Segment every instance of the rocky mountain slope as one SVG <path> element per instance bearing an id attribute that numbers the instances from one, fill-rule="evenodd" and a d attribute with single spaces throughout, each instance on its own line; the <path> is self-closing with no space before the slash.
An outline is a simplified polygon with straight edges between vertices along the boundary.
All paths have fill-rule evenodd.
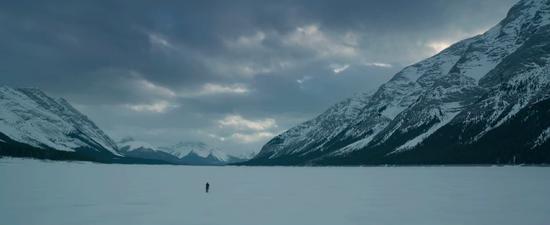
<path id="1" fill-rule="evenodd" d="M 1 155 L 28 156 L 44 158 L 104 160 L 116 159 L 121 156 L 117 150 L 117 145 L 100 129 L 90 120 L 74 108 L 65 99 L 53 99 L 37 89 L 29 88 L 23 88 L 15 89 L 7 87 L 0 87 L 0 151 Z"/>
<path id="2" fill-rule="evenodd" d="M 359 95 L 344 101 L 330 108 L 318 117 L 292 128 L 269 141 L 255 158 L 246 163 L 253 165 L 352 165 L 367 164 L 482 164 L 505 163 L 550 163 L 550 0 L 522 0 L 514 6 L 500 23 L 483 34 L 458 42 L 434 56 L 405 68 L 371 95 Z"/>

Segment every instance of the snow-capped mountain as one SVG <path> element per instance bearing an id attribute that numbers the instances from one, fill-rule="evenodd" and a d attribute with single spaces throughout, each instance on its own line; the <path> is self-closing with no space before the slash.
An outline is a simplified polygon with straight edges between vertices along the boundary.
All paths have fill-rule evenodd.
<path id="1" fill-rule="evenodd" d="M 160 148 L 161 150 L 171 154 L 179 158 L 182 158 L 192 152 L 202 157 L 207 157 L 214 149 L 210 147 L 206 144 L 202 142 L 180 142 L 176 144 L 175 145 L 162 147 Z"/>
<path id="2" fill-rule="evenodd" d="M 24 156 L 30 156 L 44 158 L 77 159 L 104 160 L 121 156 L 117 151 L 117 145 L 100 129 L 90 120 L 74 108 L 64 99 L 55 99 L 48 96 L 40 90 L 32 88 L 20 88 L 0 87 L 0 151 L 3 155 Z"/>
<path id="3" fill-rule="evenodd" d="M 127 157 L 137 158 L 141 159 L 145 159 L 158 160 L 172 164 L 180 164 L 180 160 L 175 156 L 165 152 L 158 150 L 158 148 L 146 142 L 136 140 L 132 138 L 124 138 L 117 143 L 119 147 L 119 152 L 123 155 Z"/>
<path id="4" fill-rule="evenodd" d="M 244 159 L 227 154 L 222 151 L 215 148 L 211 147 L 204 143 L 200 142 L 181 142 L 171 146 L 159 147 L 154 146 L 145 142 L 137 141 L 132 138 L 125 138 L 119 142 L 119 148 L 121 153 L 127 156 L 138 158 L 161 160 L 171 163 L 177 164 L 194 165 L 222 165 L 237 162 L 244 161 Z"/>
<path id="5" fill-rule="evenodd" d="M 221 165 L 243 161 L 244 159 L 226 154 L 222 151 L 211 147 L 201 142 L 184 142 L 168 147 L 157 147 L 147 143 L 128 138 L 116 143 L 84 115 L 71 106 L 66 100 L 51 98 L 41 91 L 33 88 L 20 88 L 0 87 L 0 155 L 67 160 L 86 160 L 110 163 L 114 162 L 123 163 L 162 163 L 196 165 Z"/>
<path id="6" fill-rule="evenodd" d="M 550 163 L 550 0 L 522 0 L 514 6 L 500 23 L 483 34 L 458 42 L 432 57 L 405 68 L 383 85 L 373 94 L 358 95 L 337 104 L 315 118 L 288 130 L 269 141 L 248 164 L 432 164 L 459 163 Z"/>
<path id="7" fill-rule="evenodd" d="M 242 161 L 242 159 L 228 154 L 216 148 L 210 146 L 202 142 L 181 142 L 172 146 L 160 147 L 159 150 L 166 152 L 173 155 L 177 157 L 186 164 L 200 164 L 215 165 L 232 163 Z"/>

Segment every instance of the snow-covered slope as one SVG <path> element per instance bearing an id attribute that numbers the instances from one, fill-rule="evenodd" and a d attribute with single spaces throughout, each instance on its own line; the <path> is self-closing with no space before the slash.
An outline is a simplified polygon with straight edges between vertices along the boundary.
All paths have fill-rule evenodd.
<path id="1" fill-rule="evenodd" d="M 549 98 L 550 24 L 550 0 L 522 0 L 511 9 L 505 19 L 485 33 L 459 42 L 432 57 L 405 68 L 371 95 L 359 95 L 335 105 L 316 118 L 299 125 L 279 135 L 268 142 L 249 164 L 369 164 L 392 163 L 483 163 L 506 162 L 519 157 L 525 162 L 550 162 L 548 142 L 544 132 L 550 125 L 543 118 L 550 118 L 544 106 Z M 518 144 L 502 146 L 496 139 L 505 139 L 518 129 L 530 131 L 517 140 Z M 513 130 L 507 130 L 516 120 L 523 121 L 524 125 L 516 125 Z M 517 118 L 518 113 L 532 116 L 527 118 Z M 442 137 L 446 137 L 447 144 L 441 143 Z M 533 146 L 534 150 L 526 153 Z"/>
<path id="2" fill-rule="evenodd" d="M 0 138 L 1 142 L 7 144 L 1 149 L 4 153 L 17 150 L 26 146 L 35 150 L 39 150 L 47 151 L 54 150 L 68 152 L 75 152 L 91 154 L 99 154 L 107 157 L 112 156 L 116 157 L 121 155 L 117 152 L 117 145 L 100 129 L 90 120 L 74 108 L 65 99 L 54 99 L 48 96 L 40 90 L 31 88 L 20 88 L 16 89 L 8 87 L 0 87 Z"/>

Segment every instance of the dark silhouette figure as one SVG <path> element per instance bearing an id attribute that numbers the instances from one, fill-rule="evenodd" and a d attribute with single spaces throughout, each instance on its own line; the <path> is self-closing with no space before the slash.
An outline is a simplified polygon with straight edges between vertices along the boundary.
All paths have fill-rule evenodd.
<path id="1" fill-rule="evenodd" d="M 210 184 L 207 182 L 205 187 L 206 189 L 206 193 L 208 193 L 210 188 Z"/>

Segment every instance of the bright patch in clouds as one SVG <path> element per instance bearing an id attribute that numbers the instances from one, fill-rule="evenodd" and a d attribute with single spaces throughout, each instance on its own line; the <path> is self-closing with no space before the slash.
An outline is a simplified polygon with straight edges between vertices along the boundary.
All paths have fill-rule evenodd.
<path id="1" fill-rule="evenodd" d="M 277 127 L 276 121 L 275 120 L 271 118 L 267 118 L 262 120 L 250 120 L 246 119 L 239 115 L 230 115 L 223 118 L 224 119 L 218 121 L 219 126 L 222 127 L 229 127 L 240 130 L 250 130 L 261 131 L 276 127 Z"/>
<path id="2" fill-rule="evenodd" d="M 268 139 L 274 136 L 274 134 L 270 132 L 257 132 L 255 133 L 250 134 L 236 133 L 232 134 L 231 138 L 232 138 L 244 143 L 248 143 L 260 141 Z"/>
<path id="3" fill-rule="evenodd" d="M 223 94 L 230 95 L 241 95 L 249 93 L 251 91 L 243 84 L 226 84 L 206 83 L 197 89 L 193 89 L 184 91 L 180 91 L 176 96 L 186 98 L 191 98 L 207 96 L 211 96 Z"/>
<path id="4" fill-rule="evenodd" d="M 241 84 L 225 85 L 209 83 L 203 85 L 200 92 L 202 95 L 221 94 L 244 94 L 249 92 L 250 90 L 245 86 Z"/>
<path id="5" fill-rule="evenodd" d="M 261 31 L 257 31 L 254 35 L 248 36 L 241 36 L 235 40 L 226 40 L 225 43 L 226 46 L 232 48 L 253 48 L 260 47 L 262 43 L 265 39 L 266 38 L 266 34 L 265 33 Z"/>
<path id="6" fill-rule="evenodd" d="M 357 42 L 357 37 L 351 33 L 348 33 L 339 37 L 331 37 L 322 32 L 318 25 L 309 25 L 307 26 L 297 27 L 296 30 L 283 39 L 283 43 L 291 46 L 295 46 L 312 50 L 316 52 L 321 57 L 354 57 L 358 55 Z"/>
<path id="7" fill-rule="evenodd" d="M 389 68 L 393 67 L 392 65 L 387 63 L 373 62 L 368 62 L 364 64 L 367 66 L 372 67 L 374 67 Z"/>
<path id="8" fill-rule="evenodd" d="M 209 136 L 216 139 L 221 140 L 219 141 L 231 140 L 235 141 L 239 143 L 249 143 L 263 141 L 267 139 L 272 138 L 274 135 L 273 129 L 278 127 L 276 121 L 271 118 L 256 120 L 246 119 L 239 115 L 228 115 L 222 119 L 217 121 L 219 129 L 224 129 L 229 132 L 222 136 L 221 135 L 211 134 Z"/>
<path id="9" fill-rule="evenodd" d="M 147 35 L 152 46 L 156 47 L 167 48 L 173 48 L 173 46 L 166 38 L 159 34 L 153 33 L 148 33 Z"/>
<path id="10" fill-rule="evenodd" d="M 282 62 L 278 64 L 272 65 L 254 61 L 246 60 L 242 62 L 235 62 L 234 60 L 222 59 L 214 59 L 205 61 L 205 65 L 208 65 L 208 67 L 220 74 L 224 76 L 232 76 L 236 75 L 240 77 L 251 78 L 257 75 L 267 74 L 272 72 L 277 69 L 282 69 L 283 67 L 288 65 L 288 63 Z"/>
<path id="11" fill-rule="evenodd" d="M 171 108 L 177 107 L 177 105 L 170 104 L 168 101 L 161 100 L 163 101 L 152 102 L 154 103 L 148 104 L 135 104 L 131 105 L 131 104 L 126 105 L 128 108 L 134 111 L 139 112 L 148 112 L 161 113 Z"/>
<path id="12" fill-rule="evenodd" d="M 488 27 L 485 27 L 471 31 L 464 31 L 459 29 L 455 29 L 452 33 L 449 34 L 449 37 L 446 38 L 442 41 L 432 41 L 427 43 L 426 46 L 432 49 L 434 53 L 438 53 L 447 48 L 450 47 L 451 44 L 467 38 L 482 34 L 487 30 L 490 28 Z"/>
<path id="13" fill-rule="evenodd" d="M 449 42 L 441 41 L 437 41 L 435 42 L 431 42 L 426 45 L 431 48 L 435 53 L 441 52 L 443 50 L 447 48 L 451 45 Z"/>
<path id="14" fill-rule="evenodd" d="M 136 80 L 137 83 L 139 87 L 145 91 L 150 93 L 156 95 L 167 97 L 176 97 L 177 94 L 175 92 L 168 88 L 157 85 L 145 79 L 139 78 L 141 79 Z"/>
<path id="15" fill-rule="evenodd" d="M 334 64 L 330 66 L 332 69 L 332 70 L 335 74 L 339 74 L 339 73 L 343 72 L 349 68 L 351 66 L 348 64 L 344 65 L 340 65 Z"/>

